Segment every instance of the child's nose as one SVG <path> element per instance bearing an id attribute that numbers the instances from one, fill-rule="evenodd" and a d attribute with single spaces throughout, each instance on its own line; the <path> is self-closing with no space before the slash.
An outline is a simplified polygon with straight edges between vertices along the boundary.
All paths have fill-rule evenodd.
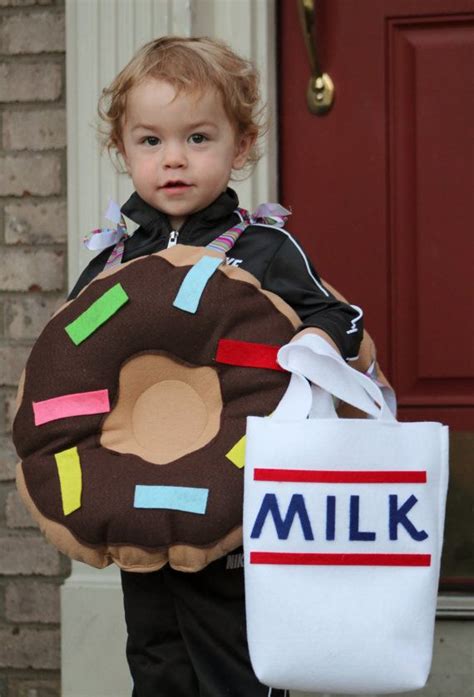
<path id="1" fill-rule="evenodd" d="M 164 148 L 163 159 L 163 163 L 165 167 L 172 168 L 183 167 L 186 163 L 186 158 L 185 151 L 184 147 L 180 144 L 176 143 L 170 143 Z"/>

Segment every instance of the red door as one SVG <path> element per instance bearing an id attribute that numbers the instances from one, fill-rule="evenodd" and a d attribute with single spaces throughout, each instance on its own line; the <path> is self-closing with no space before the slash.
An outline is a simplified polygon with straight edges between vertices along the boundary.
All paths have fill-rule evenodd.
<path id="1" fill-rule="evenodd" d="M 461 430 L 474 430 L 474 310 L 473 293 L 474 241 L 474 0 L 315 0 L 322 67 L 334 80 L 336 95 L 333 109 L 324 117 L 311 116 L 306 106 L 306 89 L 311 71 L 298 19 L 297 0 L 280 2 L 280 64 L 281 202 L 293 209 L 292 229 L 301 237 L 322 276 L 364 309 L 367 327 L 376 340 L 381 361 L 397 390 L 401 420 L 437 419 Z"/>
<path id="2" fill-rule="evenodd" d="M 281 204 L 292 208 L 291 229 L 301 238 L 321 275 L 365 311 L 366 326 L 378 345 L 380 363 L 397 390 L 400 420 L 439 420 L 464 433 L 452 438 L 454 455 L 450 502 L 452 512 L 448 530 L 457 573 L 474 576 L 470 523 L 452 523 L 454 514 L 471 515 L 465 492 L 474 491 L 472 433 L 474 429 L 474 304 L 473 297 L 474 239 L 474 0 L 315 0 L 317 26 L 316 37 L 322 69 L 330 75 L 335 85 L 335 104 L 323 118 L 310 114 L 305 101 L 310 69 L 295 0 L 279 2 L 280 107 L 279 111 Z"/>

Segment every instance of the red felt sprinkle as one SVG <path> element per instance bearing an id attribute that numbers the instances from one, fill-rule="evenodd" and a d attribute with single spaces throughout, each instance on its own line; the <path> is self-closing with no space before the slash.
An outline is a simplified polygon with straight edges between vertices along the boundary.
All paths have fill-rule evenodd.
<path id="1" fill-rule="evenodd" d="M 243 367 L 263 368 L 285 372 L 276 361 L 277 354 L 280 346 L 226 339 L 219 340 L 216 356 L 216 362 Z"/>

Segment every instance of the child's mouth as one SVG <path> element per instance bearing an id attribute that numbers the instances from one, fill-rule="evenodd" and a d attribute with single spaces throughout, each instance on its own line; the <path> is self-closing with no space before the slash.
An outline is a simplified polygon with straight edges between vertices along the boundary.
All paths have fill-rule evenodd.
<path id="1" fill-rule="evenodd" d="M 182 191 L 186 189 L 190 188 L 191 185 L 185 182 L 181 181 L 170 181 L 165 184 L 162 188 L 166 190 L 167 191 Z"/>

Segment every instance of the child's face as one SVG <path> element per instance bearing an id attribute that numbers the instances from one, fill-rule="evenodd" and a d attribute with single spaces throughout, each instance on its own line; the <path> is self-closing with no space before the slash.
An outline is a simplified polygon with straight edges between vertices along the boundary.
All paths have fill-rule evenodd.
<path id="1" fill-rule="evenodd" d="M 151 78 L 133 87 L 128 96 L 126 113 L 122 126 L 122 154 L 136 190 L 143 200 L 168 215 L 174 229 L 178 228 L 189 214 L 201 210 L 213 202 L 226 188 L 233 169 L 241 169 L 245 163 L 253 140 L 249 135 L 238 136 L 224 109 L 220 95 L 212 89 L 200 94 L 179 93 L 175 99 L 176 91 L 169 83 Z"/>

